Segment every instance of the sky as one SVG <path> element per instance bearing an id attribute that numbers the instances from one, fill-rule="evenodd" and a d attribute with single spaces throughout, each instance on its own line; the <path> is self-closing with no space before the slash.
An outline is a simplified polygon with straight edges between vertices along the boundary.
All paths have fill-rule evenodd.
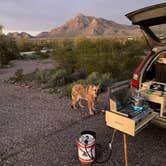
<path id="1" fill-rule="evenodd" d="M 5 33 L 17 31 L 18 32 L 24 31 L 34 35 L 44 31 L 49 31 L 54 28 L 63 24 L 69 19 L 73 18 L 77 13 L 82 13 L 89 16 L 103 17 L 103 18 L 115 21 L 122 24 L 126 24 L 130 25 L 130 23 L 124 15 L 129 12 L 136 10 L 140 8 L 156 4 L 165 2 L 165 0 L 0 0 L 0 25 L 3 25 L 3 32 Z"/>

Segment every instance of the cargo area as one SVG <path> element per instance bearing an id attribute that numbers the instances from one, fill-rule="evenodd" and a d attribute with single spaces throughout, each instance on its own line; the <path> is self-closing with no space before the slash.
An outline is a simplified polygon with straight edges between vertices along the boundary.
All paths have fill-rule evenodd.
<path id="1" fill-rule="evenodd" d="M 154 111 L 159 113 L 160 117 L 165 118 L 166 118 L 166 52 L 164 51 L 163 51 L 152 61 L 149 64 L 147 68 L 145 68 L 145 71 L 143 76 L 142 77 L 142 81 L 140 89 L 141 93 L 145 98 L 148 102 L 150 106 Z"/>
<path id="2" fill-rule="evenodd" d="M 149 62 L 149 64 L 147 68 L 145 70 L 144 74 L 142 78 L 142 82 L 154 81 L 162 83 L 165 83 L 166 85 L 166 51 L 165 51 L 161 53 L 157 56 L 156 57 L 153 61 Z"/>

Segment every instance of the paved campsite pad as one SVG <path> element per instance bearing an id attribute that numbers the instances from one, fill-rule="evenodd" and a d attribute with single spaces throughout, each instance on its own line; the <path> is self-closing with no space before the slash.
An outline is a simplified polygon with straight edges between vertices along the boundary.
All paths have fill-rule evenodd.
<path id="1" fill-rule="evenodd" d="M 97 142 L 104 146 L 108 142 L 111 137 L 113 130 L 105 126 L 104 114 L 98 114 L 94 116 L 89 116 L 87 110 L 82 110 L 74 111 L 70 109 L 70 100 L 66 98 L 59 98 L 58 96 L 50 94 L 34 89 L 30 89 L 6 83 L 3 80 L 8 78 L 14 71 L 20 67 L 22 63 L 26 63 L 24 70 L 26 71 L 26 65 L 28 69 L 27 72 L 30 72 L 35 66 L 40 66 L 38 62 L 32 61 L 26 62 L 16 61 L 13 67 L 6 69 L 0 69 L 0 150 L 0 157 L 2 160 L 1 165 L 6 166 L 75 166 L 80 165 L 77 156 L 77 150 L 75 141 L 79 136 L 80 132 L 84 130 L 94 130 L 97 134 Z M 165 166 L 166 160 L 165 156 L 166 152 L 166 130 L 152 125 L 150 125 L 135 137 L 128 137 L 129 165 L 142 166 L 140 165 L 149 166 Z M 115 137 L 115 141 L 112 159 L 107 164 L 100 164 L 104 166 L 111 165 L 115 165 L 120 166 L 124 164 L 123 151 L 122 135 L 118 132 Z M 100 96 L 101 103 L 105 102 L 107 97 L 103 95 Z M 104 157 L 109 153 L 106 150 Z M 102 107 L 102 103 L 100 107 Z"/>

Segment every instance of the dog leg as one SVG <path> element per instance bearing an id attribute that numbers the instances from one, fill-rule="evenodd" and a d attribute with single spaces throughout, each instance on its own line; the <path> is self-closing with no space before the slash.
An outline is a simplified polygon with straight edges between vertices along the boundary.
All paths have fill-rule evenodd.
<path id="1" fill-rule="evenodd" d="M 71 107 L 74 109 L 76 109 L 76 105 L 77 101 L 76 97 L 72 96 L 72 102 Z"/>
<path id="2" fill-rule="evenodd" d="M 76 104 L 72 102 L 71 107 L 72 109 L 76 109 Z"/>
<path id="3" fill-rule="evenodd" d="M 94 115 L 94 113 L 92 109 L 92 102 L 90 101 L 88 101 L 88 107 L 90 115 Z"/>
<path id="4" fill-rule="evenodd" d="M 81 108 L 84 108 L 85 106 L 81 104 L 81 100 L 79 100 L 79 103 L 78 103 Z"/>
<path id="5" fill-rule="evenodd" d="M 94 105 L 94 102 L 92 102 L 92 108 L 95 112 L 96 109 Z"/>

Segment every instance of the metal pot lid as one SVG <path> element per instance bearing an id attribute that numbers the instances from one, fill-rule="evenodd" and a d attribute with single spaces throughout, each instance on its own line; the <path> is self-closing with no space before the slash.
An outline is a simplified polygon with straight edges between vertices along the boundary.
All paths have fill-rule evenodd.
<path id="1" fill-rule="evenodd" d="M 89 134 L 83 134 L 79 139 L 80 143 L 84 145 L 89 145 L 93 144 L 95 140 L 93 136 Z M 88 144 L 85 143 L 86 141 L 87 143 Z"/>

